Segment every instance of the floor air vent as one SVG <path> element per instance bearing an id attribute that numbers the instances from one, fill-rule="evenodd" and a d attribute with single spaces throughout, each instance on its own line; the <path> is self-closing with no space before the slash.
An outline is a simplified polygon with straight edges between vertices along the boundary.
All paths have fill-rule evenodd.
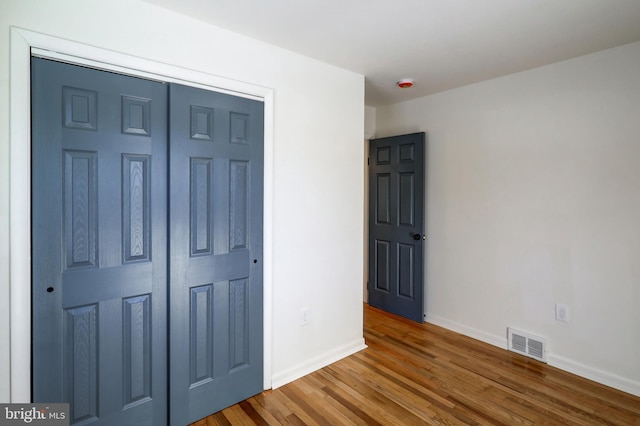
<path id="1" fill-rule="evenodd" d="M 547 352 L 546 343 L 546 339 L 526 333 L 510 328 L 508 328 L 508 340 L 509 350 L 519 353 L 546 363 L 547 361 L 546 356 Z"/>

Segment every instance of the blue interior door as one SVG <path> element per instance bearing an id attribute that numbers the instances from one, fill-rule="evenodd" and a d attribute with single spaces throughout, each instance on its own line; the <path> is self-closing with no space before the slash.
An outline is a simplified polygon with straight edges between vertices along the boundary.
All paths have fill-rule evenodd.
<path id="1" fill-rule="evenodd" d="M 32 62 L 32 219 L 33 274 L 32 293 L 33 402 L 70 402 L 72 424 L 139 425 L 185 425 L 262 391 L 263 376 L 262 305 L 263 106 L 261 102 L 34 58 Z"/>
<path id="2" fill-rule="evenodd" d="M 425 133 L 404 135 L 370 140 L 369 167 L 369 270 L 368 300 L 371 305 L 419 322 L 423 322 L 424 286 L 424 183 Z"/>
<path id="3" fill-rule="evenodd" d="M 160 83 L 34 58 L 32 64 L 32 234 L 33 260 L 32 311 L 33 402 L 70 402 L 72 424 L 86 424 L 100 421 L 104 424 L 165 424 L 167 413 L 167 327 L 166 323 L 167 241 L 167 142 L 166 138 L 167 88 Z"/>
<path id="4" fill-rule="evenodd" d="M 173 84 L 170 88 L 170 237 L 171 279 L 170 294 L 171 424 L 182 424 L 195 421 L 223 408 L 261 392 L 263 388 L 262 293 L 263 127 L 263 103 L 256 101 Z"/>

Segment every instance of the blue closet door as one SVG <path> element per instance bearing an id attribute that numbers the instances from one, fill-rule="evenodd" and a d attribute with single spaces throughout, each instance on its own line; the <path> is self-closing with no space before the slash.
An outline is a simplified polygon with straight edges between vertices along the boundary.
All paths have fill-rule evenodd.
<path id="1" fill-rule="evenodd" d="M 263 304 L 262 300 L 263 170 L 263 103 L 256 101 L 179 85 L 171 85 L 170 90 L 170 308 L 170 342 L 171 424 L 183 424 L 195 421 L 263 390 Z"/>
<path id="2" fill-rule="evenodd" d="M 72 424 L 165 424 L 167 413 L 167 255 L 167 139 L 166 135 L 167 89 L 165 84 L 34 58 L 32 62 L 32 243 L 33 251 L 32 316 L 33 402 L 70 402 Z"/>
<path id="3" fill-rule="evenodd" d="M 32 240 L 33 254 L 32 312 L 33 402 L 70 402 L 72 424 L 185 425 L 262 391 L 263 376 L 262 267 L 263 152 L 263 103 L 179 85 L 172 85 L 41 59 L 32 59 Z"/>

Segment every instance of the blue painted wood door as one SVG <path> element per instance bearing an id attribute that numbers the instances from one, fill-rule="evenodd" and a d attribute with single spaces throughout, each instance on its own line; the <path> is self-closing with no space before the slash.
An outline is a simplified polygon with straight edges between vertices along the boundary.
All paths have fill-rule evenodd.
<path id="1" fill-rule="evenodd" d="M 371 305 L 419 322 L 423 322 L 424 266 L 424 181 L 425 133 L 404 135 L 370 140 L 369 165 L 369 271 L 368 300 Z"/>
<path id="2" fill-rule="evenodd" d="M 185 86 L 171 85 L 170 90 L 170 239 L 171 279 L 170 292 L 171 424 L 182 424 L 195 421 L 223 408 L 260 392 L 263 388 L 262 294 L 263 126 L 263 103 Z"/>
<path id="3" fill-rule="evenodd" d="M 170 85 L 36 58 L 32 59 L 32 240 L 33 254 L 32 313 L 33 401 L 71 403 L 71 424 L 140 425 L 186 424 L 262 391 L 262 146 L 263 110 L 260 102 L 173 85 L 169 102 Z"/>
<path id="4" fill-rule="evenodd" d="M 167 90 L 165 84 L 33 58 L 32 65 L 32 230 L 33 264 L 32 311 L 33 401 L 38 402 L 70 402 L 72 424 L 164 424 L 166 419 L 167 383 L 166 328 L 167 236 L 167 154 L 166 134 Z"/>

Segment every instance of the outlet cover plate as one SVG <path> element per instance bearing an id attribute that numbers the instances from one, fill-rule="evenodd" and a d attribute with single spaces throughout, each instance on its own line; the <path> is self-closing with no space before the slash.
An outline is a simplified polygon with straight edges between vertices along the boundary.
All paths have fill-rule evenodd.
<path id="1" fill-rule="evenodd" d="M 308 325 L 309 321 L 310 312 L 308 307 L 306 307 L 300 309 L 300 326 L 304 326 Z"/>
<path id="2" fill-rule="evenodd" d="M 555 306 L 555 314 L 556 320 L 568 323 L 569 321 L 569 306 L 565 304 L 557 303 Z"/>

